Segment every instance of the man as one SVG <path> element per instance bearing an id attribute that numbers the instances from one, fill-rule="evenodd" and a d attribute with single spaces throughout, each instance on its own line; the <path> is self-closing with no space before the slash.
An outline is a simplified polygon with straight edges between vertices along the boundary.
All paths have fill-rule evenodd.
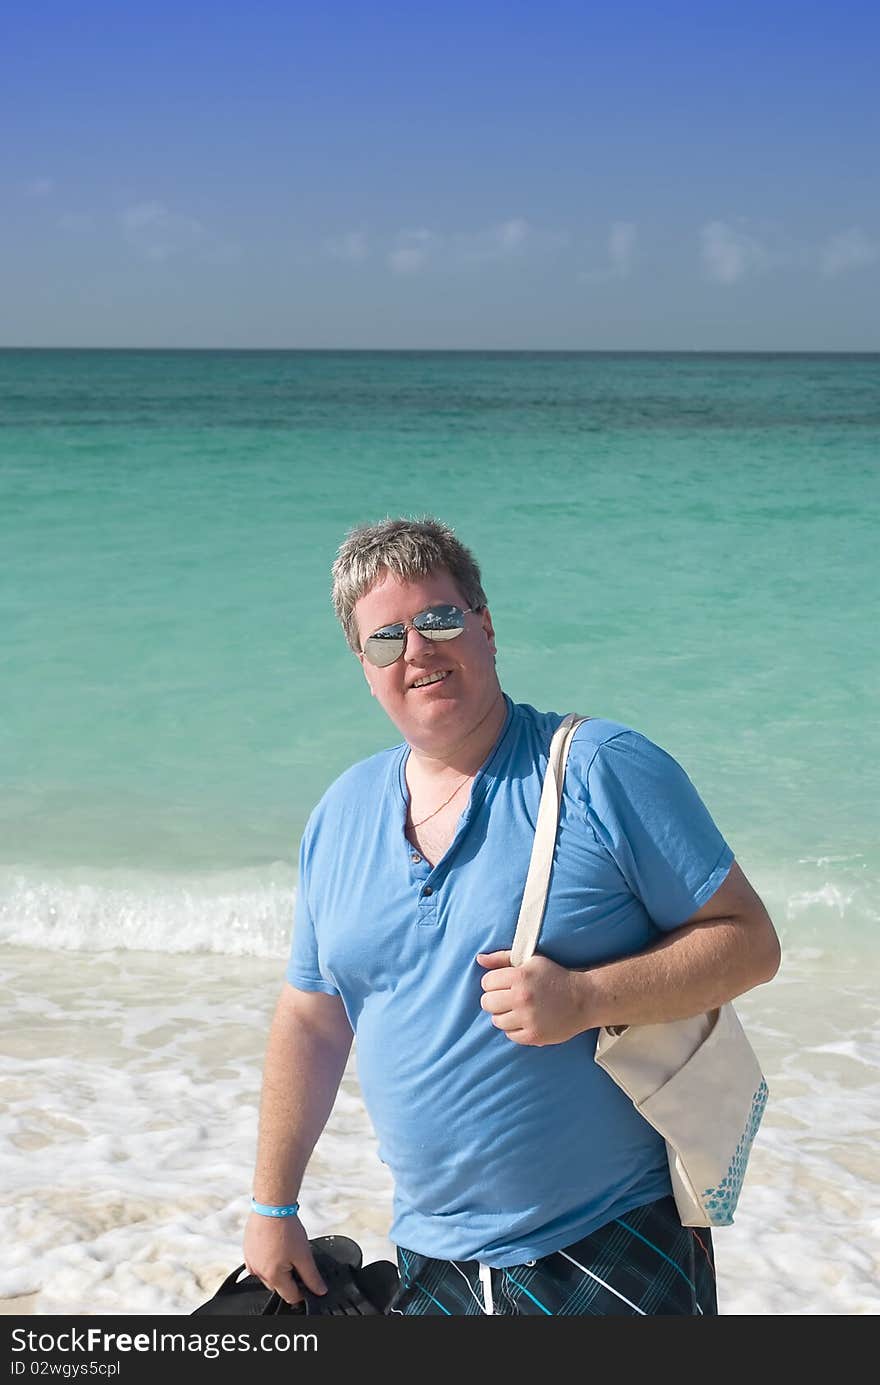
<path id="1" fill-rule="evenodd" d="M 402 1286 L 391 1311 L 404 1314 L 716 1314 L 711 1233 L 682 1228 L 671 1193 L 665 1143 L 592 1058 L 599 1026 L 672 1021 L 716 1007 L 775 975 L 780 951 L 773 925 L 687 776 L 671 757 L 630 728 L 598 717 L 575 733 L 566 773 L 554 867 L 538 955 L 512 969 L 509 955 L 530 854 L 550 738 L 562 716 L 511 703 L 497 679 L 495 634 L 476 562 L 447 526 L 433 520 L 394 519 L 351 531 L 333 568 L 335 608 L 370 689 L 403 737 L 403 743 L 352 767 L 331 786 L 310 818 L 302 841 L 293 946 L 267 1049 L 253 1205 L 244 1240 L 249 1269 L 292 1304 L 301 1298 L 296 1276 L 314 1293 L 323 1290 L 295 1204 L 307 1163 L 333 1105 L 354 1034 L 362 1093 L 395 1184 L 392 1238 L 397 1247 Z M 590 712 L 579 692 L 565 711 Z"/>

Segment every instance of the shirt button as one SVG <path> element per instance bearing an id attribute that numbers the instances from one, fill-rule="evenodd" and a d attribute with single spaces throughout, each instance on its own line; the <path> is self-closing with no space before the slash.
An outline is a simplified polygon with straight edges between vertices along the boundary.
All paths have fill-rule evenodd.
<path id="1" fill-rule="evenodd" d="M 425 897 L 433 895 L 433 889 L 429 886 L 425 886 L 422 893 Z"/>
<path id="2" fill-rule="evenodd" d="M 413 853 L 411 857 L 412 862 L 416 864 L 421 862 L 421 856 L 417 853 Z"/>

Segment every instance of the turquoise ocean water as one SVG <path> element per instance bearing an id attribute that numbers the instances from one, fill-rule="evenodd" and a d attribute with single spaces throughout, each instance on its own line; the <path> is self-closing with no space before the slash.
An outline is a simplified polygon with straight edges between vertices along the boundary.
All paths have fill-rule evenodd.
<path id="1" fill-rule="evenodd" d="M 452 524 L 479 557 L 498 635 L 501 682 L 515 700 L 609 716 L 643 730 L 685 765 L 790 946 L 857 954 L 873 944 L 880 877 L 877 689 L 879 356 L 53 351 L 0 351 L 0 938 L 41 947 L 235 951 L 284 955 L 298 836 L 320 791 L 350 762 L 396 740 L 334 623 L 329 601 L 329 566 L 348 527 L 395 513 L 433 513 Z"/>

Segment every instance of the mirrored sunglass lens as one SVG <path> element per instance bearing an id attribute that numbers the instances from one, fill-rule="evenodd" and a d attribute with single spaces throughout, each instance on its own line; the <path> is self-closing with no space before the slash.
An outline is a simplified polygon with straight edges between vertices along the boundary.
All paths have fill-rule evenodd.
<path id="1" fill-rule="evenodd" d="M 413 619 L 413 626 L 423 637 L 437 641 L 448 640 L 462 633 L 464 626 L 464 614 L 461 609 L 453 605 L 440 605 L 419 613 Z"/>
<path id="2" fill-rule="evenodd" d="M 405 632 L 404 627 L 399 624 L 382 628 L 368 637 L 364 645 L 364 654 L 373 664 L 379 667 L 387 666 L 395 661 L 400 655 L 403 649 Z"/>

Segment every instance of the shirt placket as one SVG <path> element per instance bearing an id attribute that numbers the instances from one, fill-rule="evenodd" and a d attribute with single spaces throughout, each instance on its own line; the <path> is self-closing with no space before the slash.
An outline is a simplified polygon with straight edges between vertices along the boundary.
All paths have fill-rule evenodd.
<path id="1" fill-rule="evenodd" d="M 438 922 L 438 910 L 437 906 L 440 881 L 439 867 L 434 867 L 414 848 L 410 848 L 410 864 L 411 880 L 417 895 L 416 922 L 419 927 L 436 927 Z"/>

